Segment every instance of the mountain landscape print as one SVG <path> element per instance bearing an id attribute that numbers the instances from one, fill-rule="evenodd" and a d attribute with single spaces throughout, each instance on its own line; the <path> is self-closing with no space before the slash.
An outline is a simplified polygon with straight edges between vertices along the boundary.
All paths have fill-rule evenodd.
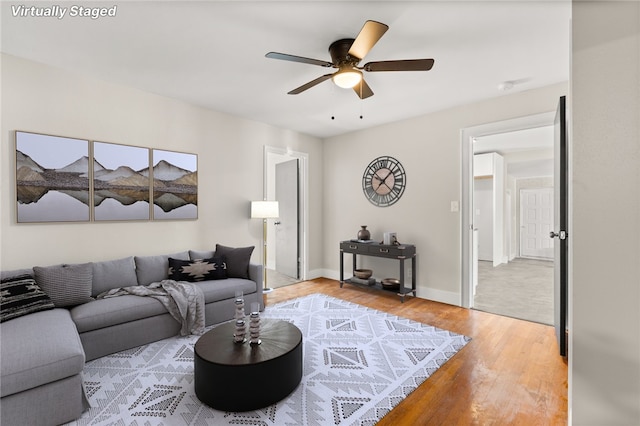
<path id="1" fill-rule="evenodd" d="M 17 223 L 36 222 L 106 221 L 165 219 L 197 219 L 197 155 L 192 154 L 146 148 L 16 131 L 16 167 Z"/>
<path id="2" fill-rule="evenodd" d="M 153 219 L 197 219 L 197 156 L 192 154 L 154 149 L 152 154 L 153 174 Z M 150 175 L 147 170 L 146 175 Z"/>
<path id="3" fill-rule="evenodd" d="M 98 142 L 93 143 L 93 181 L 94 217 L 95 221 L 112 220 L 148 220 L 150 216 L 150 183 L 149 176 L 142 174 L 149 169 L 149 149 L 145 148 Z"/>
<path id="4" fill-rule="evenodd" d="M 16 182 L 17 204 L 17 223 L 34 222 L 53 222 L 90 221 L 89 196 L 90 192 L 89 171 L 89 141 L 25 132 L 16 132 Z"/>

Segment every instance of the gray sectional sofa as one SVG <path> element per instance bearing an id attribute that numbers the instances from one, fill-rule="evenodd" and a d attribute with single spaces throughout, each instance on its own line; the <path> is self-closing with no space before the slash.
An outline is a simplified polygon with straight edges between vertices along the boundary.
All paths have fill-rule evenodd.
<path id="1" fill-rule="evenodd" d="M 95 298 L 99 294 L 115 288 L 149 284 L 170 278 L 169 259 L 192 261 L 199 259 L 210 259 L 224 252 L 227 263 L 226 277 L 195 282 L 204 295 L 206 326 L 233 319 L 236 290 L 243 290 L 246 310 L 255 302 L 260 302 L 260 309 L 264 309 L 262 288 L 263 272 L 262 265 L 252 264 L 249 260 L 253 247 L 235 249 L 218 245 L 215 251 L 186 251 L 169 255 L 128 257 L 115 260 L 77 265 L 57 265 L 52 267 L 2 272 L 2 280 L 18 276 L 32 275 L 35 281 L 52 300 L 55 307 L 12 318 L 0 323 L 0 425 L 54 425 L 77 419 L 88 406 L 83 390 L 81 373 L 86 361 L 176 335 L 181 331 L 181 325 L 169 313 L 162 303 L 153 298 L 130 295 L 107 298 Z M 59 288 L 48 289 L 45 281 L 52 276 L 65 284 L 72 283 L 65 291 L 73 294 L 61 294 Z"/>

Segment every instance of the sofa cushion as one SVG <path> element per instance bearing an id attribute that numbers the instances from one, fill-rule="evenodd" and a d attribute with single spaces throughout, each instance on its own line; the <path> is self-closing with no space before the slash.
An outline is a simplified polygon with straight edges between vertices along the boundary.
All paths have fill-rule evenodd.
<path id="1" fill-rule="evenodd" d="M 78 332 L 82 333 L 124 323 L 130 322 L 145 318 L 152 317 L 157 315 L 168 314 L 168 312 L 161 302 L 154 298 L 131 295 L 124 295 L 120 296 L 96 300 L 75 307 L 70 310 L 72 319 L 76 325 Z"/>
<path id="2" fill-rule="evenodd" d="M 188 260 L 174 259 L 169 257 L 169 274 L 168 278 L 172 280 L 179 281 L 195 282 L 209 280 L 217 280 L 227 278 L 226 269 L 226 263 L 224 257 L 215 257 L 207 259 Z"/>
<path id="3" fill-rule="evenodd" d="M 169 257 L 175 258 L 176 259 L 189 260 L 189 255 L 188 251 L 168 255 L 146 256 L 135 256 L 134 260 L 135 260 L 137 280 L 139 285 L 146 285 L 168 279 Z"/>
<path id="4" fill-rule="evenodd" d="M 2 337 L 2 344 L 0 348 L 0 358 L 2 362 L 2 376 L 0 382 L 0 393 L 3 397 L 42 385 L 76 375 L 82 371 L 85 360 L 84 352 L 75 326 L 71 319 L 69 311 L 65 309 L 53 309 L 25 316 L 0 324 L 0 333 Z"/>
<path id="5" fill-rule="evenodd" d="M 93 275 L 92 296 L 96 296 L 101 293 L 115 288 L 133 286 L 138 285 L 134 258 L 132 256 L 114 260 L 98 262 L 93 262 Z"/>
<path id="6" fill-rule="evenodd" d="M 234 278 L 242 278 L 249 279 L 249 265 L 254 246 L 235 248 L 216 244 L 216 249 L 215 256 L 225 256 L 227 263 L 227 276 Z"/>
<path id="7" fill-rule="evenodd" d="M 50 298 L 40 288 L 31 275 L 22 275 L 15 277 L 2 279 L 0 283 L 0 322 L 4 322 L 22 316 L 40 311 L 54 309 L 54 305 Z"/>
<path id="8" fill-rule="evenodd" d="M 4 271 L 0 271 L 0 279 L 3 280 L 5 279 L 23 275 L 28 275 L 32 277 L 34 276 L 33 270 L 34 269 L 31 268 L 27 269 L 23 269 Z"/>
<path id="9" fill-rule="evenodd" d="M 199 251 L 189 250 L 189 256 L 191 260 L 206 259 L 213 258 L 216 252 L 212 251 Z"/>
<path id="10" fill-rule="evenodd" d="M 37 266 L 33 268 L 35 275 L 36 282 L 51 299 L 56 307 L 67 307 L 85 303 L 91 300 L 92 286 L 92 267 L 91 263 L 68 265 L 67 264 L 44 267 Z"/>
<path id="11" fill-rule="evenodd" d="M 235 298 L 236 290 L 242 290 L 244 295 L 254 293 L 257 291 L 257 283 L 251 280 L 235 278 L 228 278 L 224 280 L 214 281 L 208 281 L 198 282 L 197 284 L 202 290 L 206 304 L 223 300 Z"/>

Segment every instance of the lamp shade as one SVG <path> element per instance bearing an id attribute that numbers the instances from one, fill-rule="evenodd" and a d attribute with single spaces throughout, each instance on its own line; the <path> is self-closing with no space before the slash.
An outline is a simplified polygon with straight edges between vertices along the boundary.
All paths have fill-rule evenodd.
<path id="1" fill-rule="evenodd" d="M 275 218 L 279 217 L 279 206 L 277 201 L 251 201 L 251 218 L 263 218 L 261 219 L 270 218 Z"/>
<path id="2" fill-rule="evenodd" d="M 337 72 L 333 75 L 332 79 L 336 85 L 342 88 L 351 88 L 359 84 L 362 79 L 362 72 L 356 69 L 348 68 L 342 68 Z"/>

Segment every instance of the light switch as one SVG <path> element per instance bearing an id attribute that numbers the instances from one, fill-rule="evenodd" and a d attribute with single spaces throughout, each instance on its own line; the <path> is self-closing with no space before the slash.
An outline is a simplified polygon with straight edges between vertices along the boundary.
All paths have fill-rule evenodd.
<path id="1" fill-rule="evenodd" d="M 451 201 L 450 211 L 453 212 L 458 212 L 459 210 L 459 202 L 457 201 Z"/>

